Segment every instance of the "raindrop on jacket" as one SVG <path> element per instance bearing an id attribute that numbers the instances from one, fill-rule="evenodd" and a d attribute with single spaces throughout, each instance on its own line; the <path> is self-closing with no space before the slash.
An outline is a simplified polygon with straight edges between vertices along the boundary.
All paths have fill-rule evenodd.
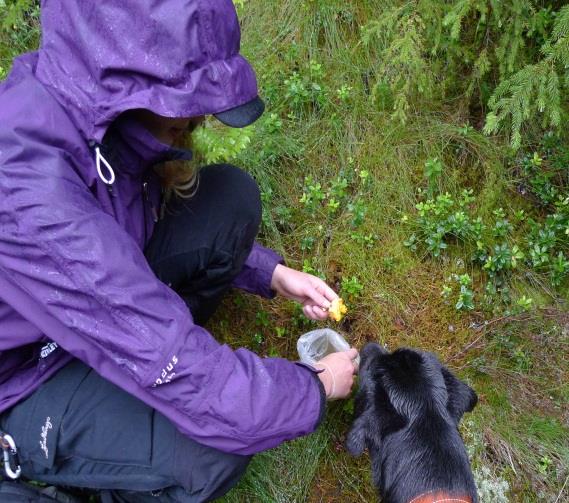
<path id="1" fill-rule="evenodd" d="M 111 192 L 97 173 L 95 145 L 99 145 L 110 124 L 126 109 L 144 108 L 167 117 L 187 117 L 217 113 L 245 103 L 257 96 L 256 76 L 248 63 L 239 53 L 240 29 L 231 0 L 210 0 L 143 2 L 136 0 L 44 0 L 42 4 L 42 42 L 39 50 L 18 57 L 7 80 L 0 85 L 0 412 L 21 401 L 74 357 L 94 368 L 99 374 L 170 418 L 183 433 L 204 444 L 229 452 L 251 454 L 315 430 L 323 408 L 318 382 L 308 369 L 282 359 L 262 358 L 243 348 L 235 351 L 219 343 L 202 327 L 195 325 L 185 303 L 151 272 L 142 251 L 153 226 L 139 194 L 145 181 L 153 201 L 159 204 L 160 190 L 150 167 L 169 149 L 140 127 L 128 123 L 123 132 L 135 148 L 126 167 L 116 173 Z M 270 297 L 270 278 L 280 258 L 273 252 L 256 244 L 234 285 Z"/>

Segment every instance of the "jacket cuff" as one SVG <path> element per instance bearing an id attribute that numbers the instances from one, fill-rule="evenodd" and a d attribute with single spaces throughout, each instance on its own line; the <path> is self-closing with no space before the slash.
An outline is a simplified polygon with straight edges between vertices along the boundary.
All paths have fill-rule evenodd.
<path id="1" fill-rule="evenodd" d="M 310 365 L 303 362 L 293 362 L 299 366 L 305 368 L 310 371 L 311 374 L 318 384 L 318 388 L 320 392 L 320 408 L 318 417 L 314 426 L 313 431 L 315 431 L 319 427 L 323 420 L 325 416 L 327 400 L 325 389 L 323 384 L 318 375 L 326 369 L 317 369 Z"/>
<path id="2" fill-rule="evenodd" d="M 271 282 L 274 271 L 278 264 L 285 264 L 284 259 L 273 250 L 266 248 L 255 242 L 251 251 L 240 273 L 233 282 L 232 286 L 261 296 L 270 299 L 276 297 L 276 292 L 271 289 Z"/>

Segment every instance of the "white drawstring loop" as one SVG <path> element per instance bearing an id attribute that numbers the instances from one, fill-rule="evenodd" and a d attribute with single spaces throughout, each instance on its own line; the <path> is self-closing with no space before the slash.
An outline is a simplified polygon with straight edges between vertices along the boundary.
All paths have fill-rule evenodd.
<path id="1" fill-rule="evenodd" d="M 103 156 L 100 151 L 100 147 L 95 147 L 96 159 L 96 167 L 98 174 L 100 178 L 105 184 L 110 185 L 114 184 L 115 178 L 115 174 L 113 169 L 107 160 Z M 102 171 L 101 166 L 101 162 L 104 164 L 110 174 L 110 178 L 106 178 Z"/>

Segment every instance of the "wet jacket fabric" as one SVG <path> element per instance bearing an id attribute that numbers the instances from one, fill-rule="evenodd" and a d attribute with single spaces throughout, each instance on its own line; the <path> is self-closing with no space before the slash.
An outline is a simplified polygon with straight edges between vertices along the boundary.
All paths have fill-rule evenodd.
<path id="1" fill-rule="evenodd" d="M 151 272 L 142 251 L 152 231 L 160 196 L 159 180 L 150 166 L 171 157 L 173 151 L 139 125 L 116 117 L 128 109 L 143 108 L 167 117 L 185 117 L 217 113 L 249 101 L 258 94 L 254 72 L 239 52 L 239 26 L 231 0 L 140 2 L 136 0 L 45 0 L 42 4 L 42 44 L 38 51 L 18 57 L 8 78 L 0 87 L 0 413 L 17 403 L 74 358 L 80 359 L 104 377 L 165 415 L 187 436 L 220 450 L 242 454 L 254 453 L 315 430 L 323 408 L 318 381 L 307 368 L 279 358 L 262 358 L 245 349 L 234 350 L 217 342 L 205 329 L 195 324 L 184 302 Z M 271 297 L 270 280 L 280 256 L 256 244 L 234 285 L 252 292 Z M 111 148 L 102 141 L 111 123 L 119 125 L 120 147 Z"/>

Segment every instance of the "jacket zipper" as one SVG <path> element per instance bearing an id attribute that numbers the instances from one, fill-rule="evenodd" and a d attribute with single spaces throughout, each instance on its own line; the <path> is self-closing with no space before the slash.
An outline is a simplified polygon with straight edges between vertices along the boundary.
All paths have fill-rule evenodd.
<path id="1" fill-rule="evenodd" d="M 153 220 L 155 223 L 159 221 L 158 214 L 156 208 L 151 200 L 149 196 L 148 187 L 148 182 L 143 182 L 142 186 L 143 190 L 144 202 L 144 207 L 146 210 L 146 205 L 149 205 L 150 207 Z"/>

